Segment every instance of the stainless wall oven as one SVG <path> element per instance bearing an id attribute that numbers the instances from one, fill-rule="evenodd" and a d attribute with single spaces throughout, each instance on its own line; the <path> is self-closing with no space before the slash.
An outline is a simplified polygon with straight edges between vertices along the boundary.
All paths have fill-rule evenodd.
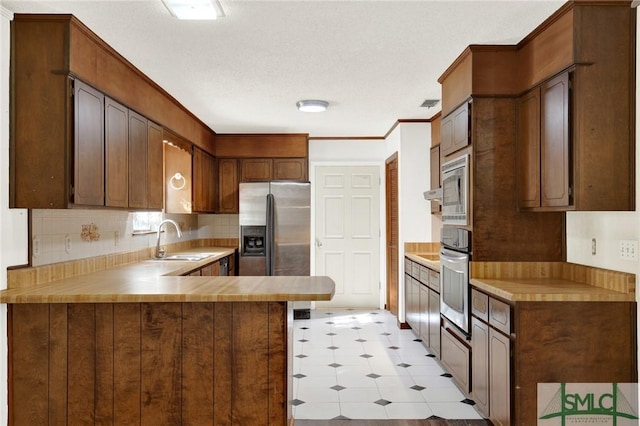
<path id="1" fill-rule="evenodd" d="M 469 305 L 470 299 L 469 276 L 469 264 L 471 257 L 471 233 L 468 229 L 453 227 L 444 227 L 441 231 L 441 242 L 442 246 L 440 251 L 441 283 L 440 303 L 442 316 L 454 325 L 469 338 L 470 332 L 470 312 Z"/>

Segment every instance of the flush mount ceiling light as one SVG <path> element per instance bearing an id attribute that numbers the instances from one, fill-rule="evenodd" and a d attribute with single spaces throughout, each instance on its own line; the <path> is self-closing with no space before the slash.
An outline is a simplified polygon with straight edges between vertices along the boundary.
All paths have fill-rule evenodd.
<path id="1" fill-rule="evenodd" d="M 212 20 L 226 16 L 225 15 L 220 2 L 217 0 L 162 0 L 167 8 L 174 17 L 185 20 Z"/>
<path id="2" fill-rule="evenodd" d="M 322 112 L 326 110 L 329 104 L 327 101 L 319 100 L 301 100 L 296 103 L 298 109 L 303 112 Z"/>

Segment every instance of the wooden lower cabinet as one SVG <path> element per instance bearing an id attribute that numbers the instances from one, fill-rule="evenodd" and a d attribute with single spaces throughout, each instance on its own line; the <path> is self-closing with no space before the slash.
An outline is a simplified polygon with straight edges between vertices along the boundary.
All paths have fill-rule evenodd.
<path id="1" fill-rule="evenodd" d="M 440 306 L 439 285 L 439 273 L 409 259 L 405 257 L 405 320 L 411 327 L 416 335 L 433 355 L 439 358 L 441 342 L 440 333 Z"/>
<path id="2" fill-rule="evenodd" d="M 441 362 L 452 376 L 453 380 L 460 389 L 466 394 L 470 394 L 471 379 L 470 374 L 471 352 L 471 348 L 468 343 L 463 343 L 462 338 L 454 330 L 452 326 L 445 322 L 441 330 Z"/>
<path id="3" fill-rule="evenodd" d="M 487 324 L 475 317 L 472 317 L 472 360 L 471 364 L 472 372 L 472 381 L 473 385 L 472 392 L 472 397 L 476 404 L 477 409 L 485 416 L 489 418 L 489 348 L 488 344 L 489 340 L 489 328 Z"/>
<path id="4" fill-rule="evenodd" d="M 472 396 L 480 412 L 491 420 L 494 425 L 537 425 L 537 383 L 634 383 L 638 381 L 637 369 L 636 302 L 601 302 L 597 301 L 579 302 L 566 301 L 506 302 L 472 289 Z M 443 331 L 443 362 L 454 376 L 453 367 L 445 364 L 445 351 L 454 353 L 459 350 L 449 335 Z"/>
<path id="5" fill-rule="evenodd" d="M 509 338 L 475 316 L 472 319 L 472 397 L 479 411 L 496 425 L 511 426 L 511 377 L 510 373 L 511 363 L 511 344 Z"/>
<path id="6" fill-rule="evenodd" d="M 287 302 L 221 302 L 213 303 L 9 304 L 9 425 L 71 425 L 84 424 L 117 425 L 288 425 L 291 421 L 291 358 L 289 341 L 291 329 L 288 319 L 293 316 Z"/>
<path id="7" fill-rule="evenodd" d="M 510 362 L 511 358 L 511 345 L 509 337 L 504 335 L 493 328 L 489 328 L 488 342 L 489 360 L 489 381 L 490 387 L 489 400 L 491 419 L 494 425 L 511 426 L 511 377 L 510 370 L 511 366 Z"/>

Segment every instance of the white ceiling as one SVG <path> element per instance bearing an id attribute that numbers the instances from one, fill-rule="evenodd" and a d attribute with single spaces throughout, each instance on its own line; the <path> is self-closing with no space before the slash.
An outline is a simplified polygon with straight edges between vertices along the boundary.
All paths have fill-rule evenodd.
<path id="1" fill-rule="evenodd" d="M 15 13 L 71 13 L 218 133 L 309 133 L 311 137 L 380 137 L 385 135 L 398 119 L 430 119 L 440 108 L 440 103 L 429 109 L 419 107 L 425 99 L 441 99 L 439 77 L 468 44 L 515 44 L 562 5 L 562 1 L 543 0 L 459 1 L 453 0 L 425 1 L 323 0 L 273 1 L 220 0 L 227 16 L 215 21 L 179 21 L 171 16 L 160 0 L 64 1 L 20 1 L 0 0 L 3 7 Z M 322 99 L 331 103 L 325 113 L 301 113 L 294 106 L 299 99 Z"/>

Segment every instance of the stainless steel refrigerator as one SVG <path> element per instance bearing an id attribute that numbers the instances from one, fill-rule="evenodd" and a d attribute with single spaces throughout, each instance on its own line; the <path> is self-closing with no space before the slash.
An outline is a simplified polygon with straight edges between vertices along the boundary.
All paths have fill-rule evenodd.
<path id="1" fill-rule="evenodd" d="M 240 240 L 239 275 L 246 276 L 308 276 L 310 272 L 310 182 L 295 182 L 275 181 L 273 182 L 244 182 L 239 185 L 239 209 Z M 294 315 L 298 318 L 303 318 L 308 315 L 310 303 L 294 303 Z"/>

